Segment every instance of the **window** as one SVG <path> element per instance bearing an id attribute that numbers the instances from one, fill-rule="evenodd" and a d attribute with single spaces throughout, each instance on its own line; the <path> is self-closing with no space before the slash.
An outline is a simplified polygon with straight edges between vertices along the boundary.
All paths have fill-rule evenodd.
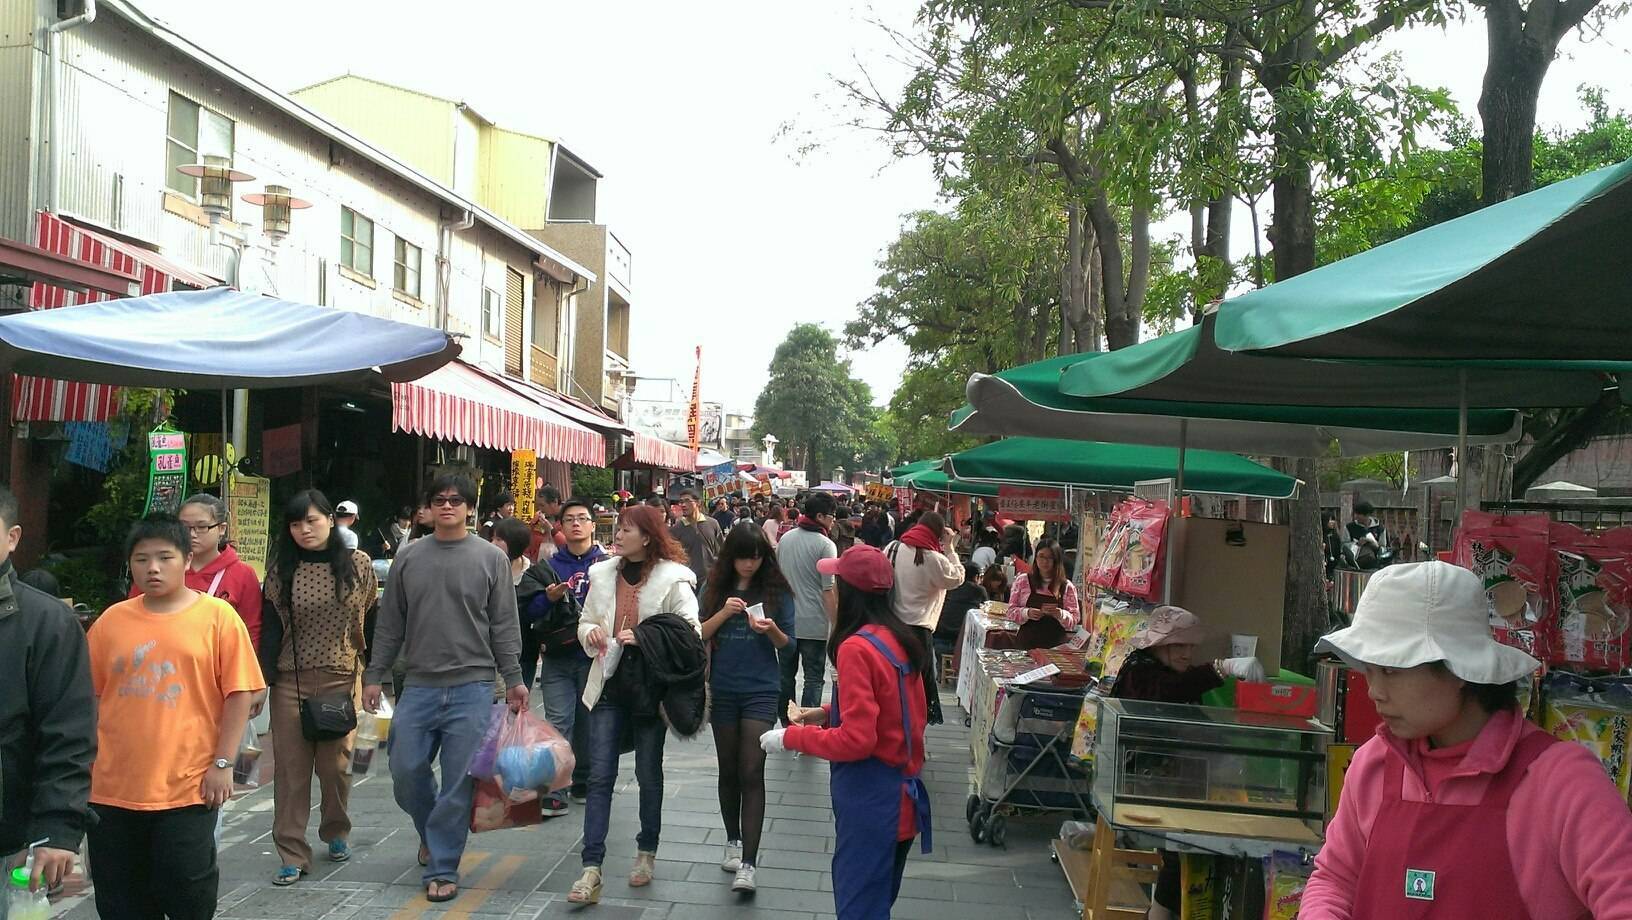
<path id="1" fill-rule="evenodd" d="M 420 248 L 398 237 L 395 242 L 394 276 L 393 285 L 395 289 L 416 299 L 420 298 L 421 286 L 420 277 L 422 252 Z"/>
<path id="2" fill-rule="evenodd" d="M 343 207 L 341 215 L 341 264 L 354 271 L 369 277 L 373 277 L 373 221 L 348 208 Z"/>
<path id="3" fill-rule="evenodd" d="M 497 339 L 501 337 L 503 326 L 503 311 L 502 302 L 497 291 L 490 289 L 484 289 L 482 304 L 482 326 L 484 334 L 492 338 Z"/>
<path id="4" fill-rule="evenodd" d="M 198 179 L 179 172 L 176 167 L 203 162 L 205 156 L 224 156 L 229 162 L 233 159 L 234 124 L 231 120 L 171 91 L 169 98 L 167 129 L 165 184 L 167 188 L 196 199 L 198 195 Z"/>
<path id="5" fill-rule="evenodd" d="M 553 281 L 544 280 L 535 284 L 535 298 L 533 320 L 533 344 L 552 355 L 557 353 L 559 346 L 559 335 L 562 306 L 562 287 Z"/>

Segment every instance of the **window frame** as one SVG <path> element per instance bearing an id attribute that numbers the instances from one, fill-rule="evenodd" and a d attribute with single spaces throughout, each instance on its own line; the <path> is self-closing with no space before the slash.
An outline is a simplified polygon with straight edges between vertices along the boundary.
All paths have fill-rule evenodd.
<path id="1" fill-rule="evenodd" d="M 493 340 L 502 342 L 504 329 L 504 300 L 497 290 L 483 286 L 481 322 L 483 336 Z"/>
<path id="2" fill-rule="evenodd" d="M 202 142 L 206 119 L 210 117 L 218 119 L 226 125 L 228 150 L 224 153 L 229 162 L 235 161 L 236 145 L 236 121 L 200 102 L 170 88 L 167 99 L 164 189 L 168 192 L 180 195 L 195 203 L 200 200 L 199 178 L 188 176 L 179 172 L 171 162 L 172 146 L 189 152 L 188 164 L 202 163 L 205 155 Z M 172 131 L 173 111 L 178 101 L 194 108 L 193 138 L 189 139 L 178 138 Z"/>
<path id="3" fill-rule="evenodd" d="M 400 236 L 396 236 L 394 244 L 393 263 L 393 290 L 417 300 L 421 299 L 422 283 L 423 249 Z M 405 260 L 411 249 L 414 265 L 410 268 Z M 412 282 L 411 289 L 406 283 L 411 272 Z"/>
<path id="4" fill-rule="evenodd" d="M 375 221 L 353 208 L 342 205 L 341 209 L 340 248 L 340 264 L 352 272 L 374 279 L 375 232 L 376 228 Z M 359 268 L 354 264 L 359 248 L 367 251 L 367 268 Z M 361 241 L 357 235 L 357 226 L 359 220 L 368 226 L 368 238 L 366 243 Z M 350 215 L 352 225 L 350 235 L 346 230 L 346 219 Z M 348 243 L 351 248 L 348 256 Z"/>

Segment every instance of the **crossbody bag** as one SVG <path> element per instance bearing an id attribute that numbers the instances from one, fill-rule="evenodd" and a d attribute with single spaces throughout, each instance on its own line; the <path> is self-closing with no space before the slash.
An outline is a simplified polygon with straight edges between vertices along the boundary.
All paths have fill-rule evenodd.
<path id="1" fill-rule="evenodd" d="M 351 684 L 345 692 L 306 698 L 299 685 L 300 659 L 295 611 L 291 608 L 289 621 L 295 661 L 295 679 L 302 733 L 307 742 L 320 742 L 341 739 L 350 734 L 357 727 L 357 715 L 350 688 L 356 681 L 355 660 Z"/>

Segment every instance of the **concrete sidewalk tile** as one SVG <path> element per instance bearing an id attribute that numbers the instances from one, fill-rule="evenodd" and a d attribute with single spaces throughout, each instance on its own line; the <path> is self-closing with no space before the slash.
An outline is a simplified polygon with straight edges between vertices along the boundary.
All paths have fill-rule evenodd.
<path id="1" fill-rule="evenodd" d="M 664 920 L 736 920 L 815 920 L 824 915 L 797 911 L 788 911 L 765 908 L 752 901 L 747 902 L 725 909 L 700 905 L 676 905 L 663 916 Z M 598 915 L 594 920 L 602 920 Z"/>
<path id="2" fill-rule="evenodd" d="M 565 920 L 570 917 L 585 920 L 592 916 L 594 920 L 653 920 L 665 916 L 656 908 L 633 906 L 622 906 L 603 903 L 590 908 L 561 901 L 553 901 L 546 906 L 535 916 L 540 920 Z"/>

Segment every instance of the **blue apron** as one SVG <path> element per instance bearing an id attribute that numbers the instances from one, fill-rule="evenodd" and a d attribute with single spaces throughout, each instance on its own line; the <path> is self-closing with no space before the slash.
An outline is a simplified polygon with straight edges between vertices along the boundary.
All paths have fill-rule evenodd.
<path id="1" fill-rule="evenodd" d="M 932 850 L 930 805 L 927 790 L 918 775 L 875 758 L 831 764 L 831 795 L 836 822 L 836 842 L 833 860 L 833 880 L 838 920 L 888 920 L 902 880 L 894 871 L 902 792 L 906 792 L 914 806 L 923 854 Z M 902 709 L 901 716 L 907 748 L 907 765 L 912 762 L 913 746 L 906 678 L 910 671 L 869 628 L 855 634 L 872 644 L 896 670 Z M 841 723 L 840 685 L 835 681 L 830 723 L 836 727 Z"/>

